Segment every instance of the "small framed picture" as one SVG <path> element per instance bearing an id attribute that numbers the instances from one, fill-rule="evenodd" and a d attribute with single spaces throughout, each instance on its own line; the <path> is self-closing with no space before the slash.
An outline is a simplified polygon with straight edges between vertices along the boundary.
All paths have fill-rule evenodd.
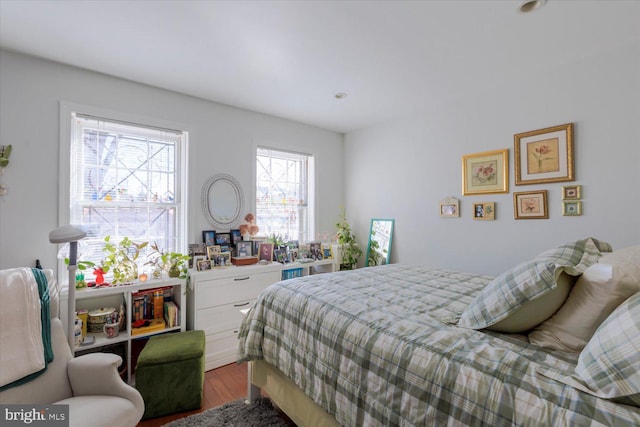
<path id="1" fill-rule="evenodd" d="M 260 247 L 259 249 L 260 243 L 262 243 L 266 241 L 266 239 L 264 238 L 252 238 L 251 241 L 253 244 L 253 251 L 252 255 L 254 256 L 258 256 L 260 252 Z"/>
<path id="2" fill-rule="evenodd" d="M 495 202 L 481 202 L 479 203 L 474 203 L 473 208 L 473 220 L 495 220 Z"/>
<path id="3" fill-rule="evenodd" d="M 253 252 L 253 242 L 249 241 L 238 241 L 236 244 L 236 252 L 238 257 L 245 257 L 252 256 Z"/>
<path id="4" fill-rule="evenodd" d="M 199 259 L 197 262 L 197 270 L 200 271 L 210 270 L 212 267 L 212 261 L 208 259 Z"/>
<path id="5" fill-rule="evenodd" d="M 515 219 L 548 219 L 547 196 L 547 190 L 537 190 L 539 191 L 519 192 L 514 193 L 514 215 Z"/>
<path id="6" fill-rule="evenodd" d="M 189 268 L 194 268 L 198 267 L 194 264 L 194 257 L 201 256 L 206 257 L 207 253 L 206 246 L 204 243 L 197 243 L 193 244 L 189 244 L 188 246 L 189 264 Z"/>
<path id="7" fill-rule="evenodd" d="M 228 267 L 232 265 L 231 260 L 231 252 L 227 251 L 228 252 L 222 252 L 218 253 L 212 261 L 213 267 L 217 268 L 222 267 Z"/>
<path id="8" fill-rule="evenodd" d="M 289 261 L 288 255 L 286 249 L 275 249 L 274 252 L 274 257 L 277 262 L 284 264 L 288 263 Z"/>
<path id="9" fill-rule="evenodd" d="M 333 253 L 332 248 L 330 244 L 326 244 L 328 245 L 322 245 L 323 253 L 323 258 L 326 259 L 333 259 Z"/>
<path id="10" fill-rule="evenodd" d="M 220 245 L 213 245 L 207 247 L 207 257 L 210 261 L 211 260 L 221 252 L 222 252 Z"/>
<path id="11" fill-rule="evenodd" d="M 233 246 L 237 246 L 237 243 L 241 241 L 242 241 L 242 236 L 239 229 L 233 229 L 231 230 L 230 231 L 231 241 L 231 245 Z"/>
<path id="12" fill-rule="evenodd" d="M 576 200 L 581 199 L 582 195 L 581 196 L 582 190 L 581 192 L 582 186 L 580 185 L 571 185 L 569 186 L 563 186 L 563 200 Z"/>
<path id="13" fill-rule="evenodd" d="M 263 260 L 272 261 L 273 259 L 273 253 L 274 247 L 273 243 L 268 243 L 262 242 L 259 246 L 259 260 Z"/>
<path id="14" fill-rule="evenodd" d="M 309 257 L 314 260 L 322 260 L 324 255 L 322 250 L 322 246 L 321 242 L 310 242 L 309 245 L 309 251 L 310 255 Z"/>
<path id="15" fill-rule="evenodd" d="M 440 217 L 449 218 L 459 217 L 459 200 L 453 197 L 449 197 L 440 201 Z"/>
<path id="16" fill-rule="evenodd" d="M 289 257 L 291 262 L 294 262 L 298 260 L 299 258 L 299 248 L 293 248 L 289 249 Z"/>
<path id="17" fill-rule="evenodd" d="M 580 201 L 564 201 L 563 203 L 562 214 L 565 216 L 581 216 L 582 214 L 582 202 Z"/>
<path id="18" fill-rule="evenodd" d="M 215 243 L 216 245 L 225 246 L 229 246 L 232 244 L 231 237 L 231 233 L 229 232 L 224 232 L 220 233 L 216 232 L 215 239 Z"/>
<path id="19" fill-rule="evenodd" d="M 216 244 L 216 234 L 215 230 L 204 230 L 206 231 L 202 231 L 203 242 L 205 246 L 211 246 Z"/>

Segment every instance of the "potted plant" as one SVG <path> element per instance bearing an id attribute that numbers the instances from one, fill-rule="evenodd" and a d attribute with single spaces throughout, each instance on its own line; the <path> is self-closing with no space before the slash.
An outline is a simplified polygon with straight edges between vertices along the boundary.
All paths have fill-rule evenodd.
<path id="1" fill-rule="evenodd" d="M 354 235 L 346 218 L 344 209 L 343 207 L 340 220 L 336 223 L 337 231 L 336 235 L 338 246 L 342 255 L 340 261 L 340 270 L 351 270 L 355 268 L 360 257 L 362 256 L 363 252 L 356 240 L 356 236 Z"/>
<path id="2" fill-rule="evenodd" d="M 130 282 L 138 278 L 138 268 L 136 262 L 140 253 L 140 250 L 147 246 L 149 242 L 135 243 L 126 236 L 117 244 L 112 243 L 109 235 L 104 238 L 105 244 L 103 251 L 107 254 L 104 259 L 101 268 L 105 274 L 111 271 L 113 276 L 113 284 Z"/>
<path id="3" fill-rule="evenodd" d="M 155 266 L 153 274 L 153 278 L 160 278 L 160 271 L 164 270 L 168 273 L 169 277 L 175 277 L 186 278 L 188 271 L 188 264 L 189 256 L 178 252 L 169 252 L 160 250 L 156 242 L 151 245 L 153 252 L 150 256 L 151 260 L 146 263 Z"/>

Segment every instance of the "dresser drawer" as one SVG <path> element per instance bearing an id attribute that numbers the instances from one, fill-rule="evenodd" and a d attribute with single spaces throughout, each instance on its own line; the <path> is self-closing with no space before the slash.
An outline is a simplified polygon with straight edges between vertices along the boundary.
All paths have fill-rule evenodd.
<path id="1" fill-rule="evenodd" d="M 249 273 L 226 278 L 200 281 L 196 284 L 196 288 L 197 295 L 195 303 L 197 310 L 206 308 L 231 304 L 239 301 L 244 302 L 255 299 L 260 292 L 269 285 L 279 281 L 281 272 L 276 272 L 254 273 Z"/>
<path id="2" fill-rule="evenodd" d="M 206 338 L 206 343 L 205 370 L 210 370 L 230 363 L 234 363 L 237 359 L 238 351 L 238 341 L 237 337 L 238 331 L 235 329 L 205 336 Z"/>
<path id="3" fill-rule="evenodd" d="M 226 305 L 198 310 L 196 315 L 198 328 L 204 330 L 206 335 L 229 330 L 236 330 L 240 327 L 243 317 L 240 310 L 250 308 L 255 300 L 250 300 Z"/>

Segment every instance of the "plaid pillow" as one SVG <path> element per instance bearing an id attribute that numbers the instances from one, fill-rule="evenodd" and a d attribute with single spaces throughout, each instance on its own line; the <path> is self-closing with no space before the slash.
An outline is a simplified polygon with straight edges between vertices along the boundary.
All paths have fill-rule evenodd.
<path id="1" fill-rule="evenodd" d="M 619 400 L 624 403 L 640 407 L 640 292 L 630 297 L 617 308 L 600 326 L 580 355 L 576 368 L 576 372 L 591 390 L 599 397 Z"/>
<path id="2" fill-rule="evenodd" d="M 575 276 L 582 274 L 589 266 L 595 263 L 602 255 L 602 251 L 611 251 L 611 246 L 607 243 L 591 238 L 582 240 L 576 241 L 542 253 L 531 260 L 520 264 L 499 276 L 489 283 L 465 310 L 459 319 L 458 326 L 473 329 L 480 329 L 487 328 L 501 321 L 517 311 L 525 304 L 553 291 L 556 287 L 558 278 L 562 272 Z M 548 318 L 562 305 L 565 299 L 558 299 L 553 303 L 556 307 L 549 307 L 548 314 L 543 318 L 537 318 L 531 315 L 529 324 L 523 325 L 522 331 L 530 329 Z"/>

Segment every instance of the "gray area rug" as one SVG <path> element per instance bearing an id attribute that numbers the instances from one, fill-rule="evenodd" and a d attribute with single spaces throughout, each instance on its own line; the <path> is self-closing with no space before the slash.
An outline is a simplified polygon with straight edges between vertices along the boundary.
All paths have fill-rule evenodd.
<path id="1" fill-rule="evenodd" d="M 210 409 L 203 412 L 173 421 L 163 427 L 207 427 L 211 426 L 246 427 L 287 427 L 289 424 L 281 417 L 273 406 L 268 398 L 261 397 L 252 405 L 245 404 L 244 399 L 235 401 L 216 408 Z"/>

